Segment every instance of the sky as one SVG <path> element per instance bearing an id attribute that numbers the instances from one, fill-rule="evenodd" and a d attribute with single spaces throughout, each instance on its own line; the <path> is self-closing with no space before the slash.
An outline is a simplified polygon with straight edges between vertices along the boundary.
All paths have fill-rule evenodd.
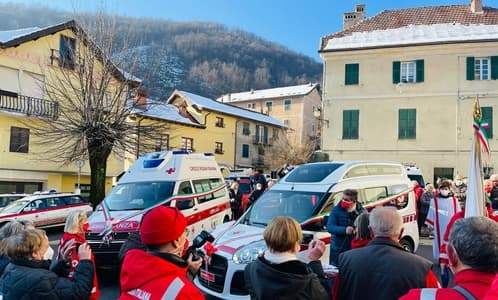
<path id="1" fill-rule="evenodd" d="M 317 53 L 320 37 L 342 29 L 342 15 L 346 12 L 353 11 L 355 4 L 361 3 L 366 5 L 367 16 L 372 16 L 384 10 L 411 7 L 456 4 L 469 4 L 471 0 L 355 0 L 226 0 L 62 0 L 0 0 L 0 2 L 10 2 L 43 5 L 69 11 L 95 11 L 104 9 L 110 13 L 133 17 L 162 19 L 178 21 L 207 21 L 221 23 L 232 29 L 240 29 L 251 32 L 266 39 L 279 43 L 294 51 L 310 56 L 318 61 L 319 57 Z M 498 8 L 498 0 L 483 0 L 484 5 Z"/>

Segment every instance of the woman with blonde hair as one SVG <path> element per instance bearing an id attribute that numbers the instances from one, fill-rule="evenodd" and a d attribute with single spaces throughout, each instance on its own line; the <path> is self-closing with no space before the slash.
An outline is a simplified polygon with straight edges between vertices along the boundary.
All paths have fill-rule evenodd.
<path id="1" fill-rule="evenodd" d="M 300 225 L 293 218 L 280 216 L 282 217 L 275 217 L 266 228 L 263 234 L 266 245 L 268 249 L 259 257 L 253 262 L 247 265 L 245 269 L 245 281 L 252 300 L 275 299 L 286 299 L 290 300 L 305 299 L 330 299 L 330 295 L 321 283 L 319 277 L 323 279 L 323 271 L 321 263 L 319 260 L 325 249 L 325 244 L 321 241 L 312 241 L 309 245 L 306 255 L 306 259 L 311 262 L 307 264 L 298 259 L 297 254 L 300 250 L 303 237 Z"/>
<path id="2" fill-rule="evenodd" d="M 91 251 L 87 245 L 81 245 L 78 250 L 78 254 L 80 258 L 80 262 L 76 268 L 73 281 L 58 275 L 55 270 L 49 270 L 50 261 L 42 259 L 48 249 L 49 243 L 48 239 L 44 231 L 36 229 L 28 229 L 6 239 L 6 252 L 11 261 L 4 271 L 0 285 L 0 292 L 5 300 L 32 299 L 49 299 L 53 300 L 64 299 L 88 299 L 92 289 L 92 282 L 94 271 L 93 265 L 90 260 L 91 255 Z"/>
<path id="3" fill-rule="evenodd" d="M 80 261 L 80 258 L 77 250 L 79 246 L 86 243 L 85 233 L 90 230 L 86 212 L 84 211 L 74 211 L 67 217 L 64 229 L 64 233 L 60 240 L 57 258 L 60 259 L 67 257 L 70 263 L 70 268 L 68 276 L 70 280 L 74 280 L 74 274 Z M 90 300 L 95 300 L 99 298 L 99 292 L 96 271 L 93 278 L 93 286 Z M 95 262 L 92 255 L 91 260 L 95 271 Z"/>

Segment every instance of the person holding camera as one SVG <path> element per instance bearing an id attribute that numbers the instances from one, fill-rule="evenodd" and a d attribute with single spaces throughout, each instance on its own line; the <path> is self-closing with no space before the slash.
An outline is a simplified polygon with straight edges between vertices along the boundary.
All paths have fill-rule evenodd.
<path id="1" fill-rule="evenodd" d="M 140 237 L 147 250 L 134 249 L 127 252 L 123 261 L 120 278 L 121 294 L 119 299 L 123 300 L 140 299 L 194 299 L 205 299 L 201 293 L 189 279 L 187 272 L 197 273 L 203 263 L 201 258 L 194 260 L 192 253 L 187 259 L 181 258 L 188 243 L 186 227 L 187 221 L 184 215 L 177 208 L 160 206 L 147 212 L 143 217 L 140 228 Z"/>

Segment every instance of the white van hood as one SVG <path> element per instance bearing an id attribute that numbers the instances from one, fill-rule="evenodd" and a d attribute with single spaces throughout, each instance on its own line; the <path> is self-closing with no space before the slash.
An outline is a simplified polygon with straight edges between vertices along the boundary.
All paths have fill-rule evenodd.
<path id="1" fill-rule="evenodd" d="M 127 232 L 138 231 L 141 219 L 142 219 L 142 214 L 137 215 L 122 222 L 118 220 L 122 220 L 138 212 L 138 210 L 131 210 L 129 211 L 110 211 L 110 220 L 113 225 L 113 231 L 120 232 Z M 90 225 L 90 233 L 101 233 L 106 227 L 106 221 L 102 210 L 96 211 L 89 217 L 88 221 Z"/>

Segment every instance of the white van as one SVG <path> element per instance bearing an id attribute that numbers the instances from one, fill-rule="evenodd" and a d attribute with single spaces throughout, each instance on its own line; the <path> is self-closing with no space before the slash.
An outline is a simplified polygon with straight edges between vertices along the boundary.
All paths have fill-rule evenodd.
<path id="1" fill-rule="evenodd" d="M 260 197 L 238 222 L 221 225 L 212 233 L 216 238 L 214 245 L 219 250 L 211 256 L 210 263 L 206 268 L 203 267 L 195 280 L 196 285 L 205 293 L 224 299 L 249 299 L 248 293 L 244 286 L 244 270 L 246 265 L 256 259 L 266 248 L 262 235 L 266 225 L 276 216 L 290 216 L 300 222 L 304 233 L 303 250 L 312 239 L 319 239 L 327 243 L 327 249 L 322 259 L 323 264 L 329 264 L 329 253 L 330 235 L 325 228 L 326 220 L 333 206 L 339 202 L 345 189 L 357 189 L 359 200 L 368 211 L 377 206 L 393 206 L 398 209 L 404 220 L 404 230 L 401 243 L 405 249 L 413 252 L 418 248 L 419 239 L 416 218 L 415 197 L 404 167 L 398 163 L 374 161 L 329 162 L 305 164 L 297 167 Z"/>
<path id="2" fill-rule="evenodd" d="M 121 246 L 130 234 L 138 231 L 143 212 L 160 205 L 176 207 L 186 216 L 188 224 L 188 237 L 191 241 L 197 234 L 203 230 L 211 231 L 216 226 L 231 219 L 231 213 L 228 193 L 219 167 L 211 153 L 192 153 L 180 150 L 174 151 L 157 152 L 142 155 L 123 176 L 98 208 L 89 218 L 90 230 L 86 237 L 97 260 L 105 264 L 113 264 L 117 262 L 117 254 Z"/>

